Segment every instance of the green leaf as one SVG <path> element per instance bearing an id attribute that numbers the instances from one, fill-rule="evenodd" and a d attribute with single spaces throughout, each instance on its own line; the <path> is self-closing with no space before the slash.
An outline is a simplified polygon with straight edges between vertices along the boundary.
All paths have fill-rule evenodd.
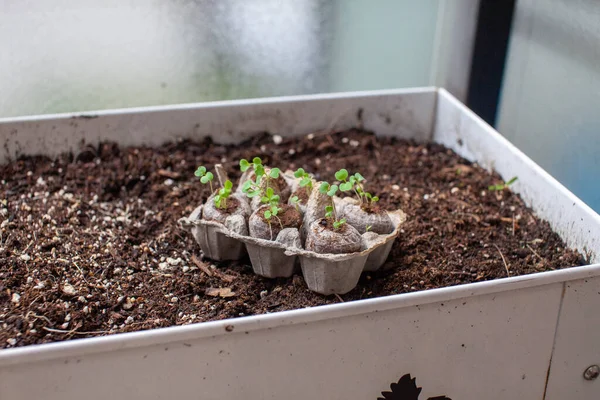
<path id="1" fill-rule="evenodd" d="M 356 177 L 354 176 L 350 176 L 349 181 L 350 183 L 355 184 L 357 181 Z"/>
<path id="2" fill-rule="evenodd" d="M 233 186 L 233 184 L 230 180 L 226 180 L 224 184 L 224 188 L 227 190 L 231 190 Z"/>
<path id="3" fill-rule="evenodd" d="M 299 202 L 299 200 L 298 196 L 293 196 L 290 198 L 290 202 L 294 204 Z"/>
<path id="4" fill-rule="evenodd" d="M 250 180 L 249 180 L 243 183 L 242 190 L 245 194 L 251 188 L 254 182 Z"/>
<path id="5" fill-rule="evenodd" d="M 278 203 L 280 201 L 280 197 L 279 195 L 275 195 L 271 197 L 270 202 L 273 203 Z"/>
<path id="6" fill-rule="evenodd" d="M 273 188 L 270 187 L 266 189 L 266 197 L 270 198 L 274 195 L 274 191 Z"/>
<path id="7" fill-rule="evenodd" d="M 377 196 L 373 196 L 375 197 L 372 197 L 371 201 L 373 202 L 377 202 L 379 201 L 379 197 Z"/>
<path id="8" fill-rule="evenodd" d="M 250 191 L 247 193 L 247 197 L 252 198 L 257 196 L 260 195 L 260 190 L 256 190 L 254 191 Z"/>
<path id="9" fill-rule="evenodd" d="M 336 185 L 331 185 L 331 186 L 327 193 L 330 197 L 332 197 L 336 194 L 338 190 L 338 186 Z"/>
<path id="10" fill-rule="evenodd" d="M 513 184 L 514 182 L 518 180 L 518 177 L 516 176 L 512 178 L 507 182 L 506 182 L 505 186 L 509 186 Z"/>
<path id="11" fill-rule="evenodd" d="M 254 170 L 257 177 L 257 178 L 263 176 L 265 173 L 264 167 L 263 166 L 259 164 L 260 165 L 255 165 Z"/>
<path id="12" fill-rule="evenodd" d="M 244 172 L 250 168 L 250 164 L 246 159 L 242 159 L 239 161 L 240 169 L 243 173 Z"/>
<path id="13" fill-rule="evenodd" d="M 277 206 L 273 206 L 272 205 L 271 210 L 272 215 L 277 216 L 277 215 L 280 210 Z"/>
<path id="14" fill-rule="evenodd" d="M 353 186 L 351 182 L 346 182 L 339 185 L 339 188 L 342 192 L 351 191 Z"/>
<path id="15" fill-rule="evenodd" d="M 280 173 L 280 169 L 278 168 L 272 168 L 269 173 L 269 176 L 274 179 L 276 179 L 278 178 Z"/>
<path id="16" fill-rule="evenodd" d="M 258 157 L 254 157 L 253 159 L 253 163 L 255 166 L 255 167 L 262 164 L 262 160 Z"/>
<path id="17" fill-rule="evenodd" d="M 295 171 L 294 175 L 296 178 L 300 178 L 304 176 L 306 174 L 304 169 L 303 168 L 299 168 Z"/>
<path id="18" fill-rule="evenodd" d="M 339 181 L 344 181 L 347 179 L 348 175 L 348 171 L 345 169 L 341 169 L 335 173 L 335 178 Z"/>
<path id="19" fill-rule="evenodd" d="M 300 187 L 304 187 L 310 184 L 311 182 L 311 181 L 310 177 L 307 176 L 302 179 L 299 184 Z"/>
<path id="20" fill-rule="evenodd" d="M 196 177 L 200 177 L 204 176 L 207 170 L 206 167 L 202 166 L 199 166 L 195 172 L 196 173 L 194 173 Z"/>
<path id="21" fill-rule="evenodd" d="M 265 196 L 262 196 L 261 198 L 261 202 L 263 203 L 267 203 L 269 202 L 269 198 Z"/>
<path id="22" fill-rule="evenodd" d="M 214 204 L 218 207 L 216 208 L 220 208 L 221 206 L 221 201 L 222 199 L 220 195 L 216 195 L 214 198 Z"/>
<path id="23" fill-rule="evenodd" d="M 372 195 L 370 193 L 366 192 L 364 194 L 366 198 L 370 200 L 372 199 Z"/>
<path id="24" fill-rule="evenodd" d="M 322 193 L 327 193 L 327 190 L 328 192 L 330 186 L 329 183 L 325 182 L 322 182 L 319 188 L 319 191 Z"/>
<path id="25" fill-rule="evenodd" d="M 361 174 L 357 172 L 357 173 L 354 174 L 355 177 L 358 182 L 364 181 L 365 179 Z"/>
<path id="26" fill-rule="evenodd" d="M 271 212 L 272 211 L 268 210 L 266 212 L 265 210 L 264 216 L 266 219 L 270 219 L 272 215 L 271 216 Z"/>
<path id="27" fill-rule="evenodd" d="M 326 212 L 333 212 L 333 206 L 330 205 L 328 206 L 325 207 Z"/>
<path id="28" fill-rule="evenodd" d="M 209 182 L 210 181 L 212 181 L 214 177 L 212 173 L 211 172 L 207 172 L 206 175 L 202 176 L 200 179 L 201 183 L 205 184 Z"/>

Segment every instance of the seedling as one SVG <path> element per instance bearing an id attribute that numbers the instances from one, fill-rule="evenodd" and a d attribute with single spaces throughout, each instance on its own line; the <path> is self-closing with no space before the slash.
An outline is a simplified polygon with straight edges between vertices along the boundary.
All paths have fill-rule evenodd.
<path id="1" fill-rule="evenodd" d="M 214 197 L 213 201 L 216 207 L 222 209 L 227 209 L 227 200 L 231 194 L 231 192 L 233 185 L 231 181 L 227 180 L 222 187 L 218 191 Z M 215 176 L 203 166 L 199 166 L 195 172 L 195 176 L 199 177 L 202 184 L 208 183 L 210 185 L 211 193 L 214 193 L 212 182 Z"/>
<path id="2" fill-rule="evenodd" d="M 501 191 L 505 189 L 510 188 L 508 187 L 514 183 L 514 182 L 518 180 L 518 177 L 515 176 L 508 181 L 503 183 L 489 186 L 488 189 L 490 191 Z"/>
<path id="3" fill-rule="evenodd" d="M 269 189 L 269 183 L 270 179 L 275 179 L 279 178 L 281 172 L 279 168 L 273 168 L 269 170 L 268 174 L 267 174 L 260 158 L 256 156 L 251 163 L 244 159 L 240 160 L 239 165 L 242 172 L 246 172 L 249 168 L 253 168 L 255 180 L 250 179 L 245 182 L 242 187 L 242 191 L 250 198 L 261 195 L 261 180 L 266 178 L 266 188 Z"/>
<path id="4" fill-rule="evenodd" d="M 349 175 L 348 171 L 345 169 L 341 169 L 335 173 L 336 179 L 341 182 L 339 186 L 340 191 L 347 192 L 353 190 L 359 200 L 361 205 L 366 203 L 371 205 L 379 200 L 379 197 L 373 196 L 369 193 L 364 191 L 362 182 L 366 179 L 358 172 L 353 175 Z"/>
<path id="5" fill-rule="evenodd" d="M 290 203 L 292 203 L 295 207 L 298 212 L 300 211 L 299 206 L 299 200 L 298 196 L 294 195 L 289 199 Z"/>
<path id="6" fill-rule="evenodd" d="M 199 166 L 195 172 L 195 176 L 200 178 L 201 183 L 205 184 L 208 183 L 210 184 L 211 195 L 214 192 L 212 184 L 212 181 L 214 177 L 212 173 L 209 171 L 207 171 L 207 168 L 203 166 Z"/>
<path id="7" fill-rule="evenodd" d="M 329 196 L 331 201 L 330 205 L 325 206 L 325 218 L 333 218 L 333 226 L 335 230 L 340 229 L 345 222 L 346 224 L 346 218 L 338 219 L 338 217 L 333 198 L 339 189 L 338 185 L 331 185 L 327 182 L 322 182 L 319 188 L 320 192 Z"/>
<path id="8" fill-rule="evenodd" d="M 268 223 L 271 237 L 271 240 L 273 240 L 273 234 L 271 218 L 276 218 L 281 228 L 283 229 L 283 225 L 281 220 L 278 216 L 278 213 L 283 210 L 280 208 L 275 204 L 272 204 L 269 209 L 264 212 L 264 217 L 267 222 Z"/>
<path id="9" fill-rule="evenodd" d="M 268 187 L 270 188 L 266 188 L 265 195 L 261 197 L 261 202 L 265 204 L 268 204 L 272 206 L 278 204 L 280 200 L 280 196 L 275 194 L 273 188 Z"/>
<path id="10" fill-rule="evenodd" d="M 302 187 L 306 187 L 309 193 L 312 192 L 312 179 L 308 173 L 302 168 L 298 168 L 295 172 L 294 175 L 296 178 L 300 178 L 299 186 Z"/>

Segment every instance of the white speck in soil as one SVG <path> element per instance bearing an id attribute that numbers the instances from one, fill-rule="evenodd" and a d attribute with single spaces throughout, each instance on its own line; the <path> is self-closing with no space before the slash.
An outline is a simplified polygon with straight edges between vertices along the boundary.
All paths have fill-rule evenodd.
<path id="1" fill-rule="evenodd" d="M 22 254 L 20 257 L 23 261 L 27 261 L 26 262 L 30 260 L 31 258 L 30 256 L 26 254 Z"/>
<path id="2" fill-rule="evenodd" d="M 393 186 L 392 184 L 392 189 L 396 191 L 401 189 L 400 188 L 399 185 L 394 184 Z"/>
<path id="3" fill-rule="evenodd" d="M 21 296 L 17 293 L 13 293 L 11 299 L 12 303 L 17 304 L 19 304 Z"/>
<path id="4" fill-rule="evenodd" d="M 12 346 L 15 346 L 17 342 L 17 340 L 13 338 L 9 338 L 8 340 L 7 338 L 7 343 Z"/>
<path id="5" fill-rule="evenodd" d="M 62 292 L 67 295 L 73 295 L 76 293 L 76 289 L 70 284 L 69 283 L 65 283 L 62 288 Z"/>
<path id="6" fill-rule="evenodd" d="M 267 296 L 268 295 L 268 291 L 266 290 L 264 290 L 260 292 L 260 297 L 261 299 Z"/>
<path id="7" fill-rule="evenodd" d="M 283 140 L 281 136 L 279 135 L 274 135 L 273 137 L 273 141 L 275 145 L 277 145 L 281 144 Z"/>

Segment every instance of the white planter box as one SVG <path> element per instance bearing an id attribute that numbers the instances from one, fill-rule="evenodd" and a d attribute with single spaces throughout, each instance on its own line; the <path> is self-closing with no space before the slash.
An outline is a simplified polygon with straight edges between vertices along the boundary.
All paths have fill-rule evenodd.
<path id="1" fill-rule="evenodd" d="M 423 388 L 421 399 L 444 394 L 455 400 L 530 399 L 600 399 L 600 380 L 588 381 L 583 378 L 584 369 L 600 362 L 600 345 L 597 338 L 600 327 L 600 263 L 589 266 L 327 306 L 243 318 L 0 351 L 0 399 L 151 399 L 184 398 L 219 399 L 376 399 L 404 374 L 410 373 Z M 0 163 L 19 154 L 55 154 L 76 149 L 83 138 L 88 144 L 110 139 L 124 145 L 154 145 L 180 137 L 200 138 L 209 135 L 222 142 L 237 142 L 257 132 L 267 131 L 285 136 L 303 134 L 328 127 L 336 120 L 336 128 L 361 125 L 380 134 L 442 143 L 464 157 L 497 171 L 506 179 L 516 175 L 520 179 L 511 187 L 543 218 L 548 220 L 570 247 L 590 252 L 592 263 L 600 261 L 600 217 L 448 93 L 432 88 L 225 102 L 102 112 L 89 116 L 62 115 L 0 120 Z"/>

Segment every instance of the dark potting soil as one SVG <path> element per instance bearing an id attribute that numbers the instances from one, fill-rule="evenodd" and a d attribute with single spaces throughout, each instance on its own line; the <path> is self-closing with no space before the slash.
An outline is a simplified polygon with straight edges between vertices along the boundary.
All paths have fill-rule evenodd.
<path id="1" fill-rule="evenodd" d="M 277 233 L 284 228 L 299 228 L 301 224 L 301 216 L 294 206 L 286 204 L 280 204 L 280 210 L 276 216 L 271 217 L 271 223 L 275 225 L 276 230 L 277 231 L 273 230 L 273 234 Z M 269 222 L 264 215 L 267 210 L 269 210 L 269 207 L 265 207 L 256 212 L 260 216 L 265 223 L 269 223 Z"/>
<path id="2" fill-rule="evenodd" d="M 306 187 L 301 187 L 296 190 L 292 195 L 298 196 L 298 200 L 299 204 L 303 204 L 303 205 L 307 203 L 309 196 L 309 194 L 308 187 L 304 186 Z"/>
<path id="3" fill-rule="evenodd" d="M 421 290 L 583 265 L 583 256 L 571 250 L 509 190 L 490 191 L 487 186 L 501 182 L 499 177 L 465 160 L 438 144 L 423 145 L 390 138 L 377 139 L 371 134 L 354 130 L 327 135 L 312 135 L 275 144 L 267 134 L 236 147 L 217 145 L 208 140 L 200 143 L 183 141 L 156 148 L 120 148 L 110 142 L 51 160 L 43 157 L 27 157 L 0 168 L 0 346 L 10 347 L 259 314 Z M 309 291 L 299 273 L 288 279 L 266 279 L 254 275 L 248 260 L 237 262 L 215 262 L 201 259 L 200 249 L 189 234 L 179 229 L 176 221 L 189 213 L 209 196 L 209 188 L 194 177 L 196 166 L 224 163 L 232 178 L 239 178 L 238 159 L 260 156 L 265 165 L 294 169 L 301 167 L 315 174 L 318 179 L 333 180 L 335 171 L 341 168 L 361 172 L 367 180 L 366 190 L 380 196 L 379 206 L 387 209 L 402 208 L 409 216 L 382 271 L 363 274 L 357 287 L 346 295 L 325 297 Z"/>

